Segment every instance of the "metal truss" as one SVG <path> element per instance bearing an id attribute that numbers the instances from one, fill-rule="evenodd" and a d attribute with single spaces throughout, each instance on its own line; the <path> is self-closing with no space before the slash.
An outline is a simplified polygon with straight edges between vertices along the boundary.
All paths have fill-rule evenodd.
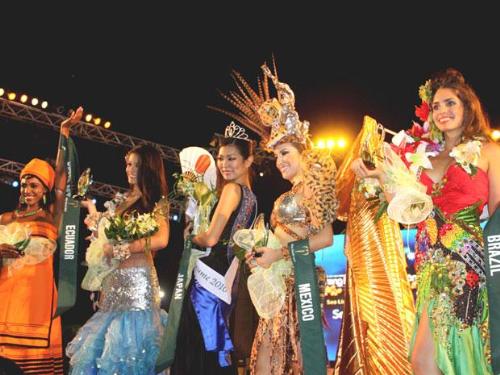
<path id="1" fill-rule="evenodd" d="M 158 148 L 164 160 L 171 162 L 175 164 L 179 164 L 178 150 L 174 148 L 110 130 L 81 121 L 72 127 L 72 134 L 77 136 L 83 138 L 102 143 L 117 146 L 124 146 L 130 148 L 142 144 L 149 144 Z M 0 98 L 0 116 L 11 119 L 30 122 L 47 127 L 59 132 L 59 126 L 61 121 L 65 119 L 64 115 L 49 112 L 1 97 Z"/>
<path id="2" fill-rule="evenodd" d="M 114 185 L 104 183 L 96 181 L 94 181 L 90 187 L 90 193 L 97 196 L 110 199 L 114 197 L 118 193 L 124 193 L 127 189 Z M 22 163 L 0 158 L 0 175 L 11 175 L 14 179 L 18 177 L 20 173 L 24 166 L 24 164 Z M 178 212 L 184 212 L 184 203 L 185 202 L 173 199 L 170 199 L 170 207 L 171 211 Z M 6 179 L 0 178 L 0 182 L 7 184 L 10 182 Z"/>

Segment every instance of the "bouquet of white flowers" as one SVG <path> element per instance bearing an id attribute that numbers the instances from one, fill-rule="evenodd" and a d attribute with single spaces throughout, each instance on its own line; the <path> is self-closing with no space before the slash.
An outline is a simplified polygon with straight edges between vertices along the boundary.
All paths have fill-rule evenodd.
<path id="1" fill-rule="evenodd" d="M 104 255 L 104 245 L 108 243 L 117 244 L 122 244 L 153 235 L 159 229 L 159 225 L 155 218 L 157 214 L 164 215 L 168 210 L 168 201 L 164 198 L 158 203 L 152 213 L 139 214 L 135 212 L 123 215 L 115 215 L 116 203 L 123 197 L 118 198 L 105 204 L 108 209 L 107 214 L 100 215 L 100 219 L 96 222 L 95 227 L 91 228 L 94 232 L 91 238 L 91 242 L 86 253 L 86 261 L 88 268 L 87 272 L 82 282 L 82 288 L 91 291 L 99 291 L 104 278 L 115 269 L 117 268 L 120 262 L 118 258 L 107 259 Z"/>
<path id="2" fill-rule="evenodd" d="M 156 232 L 159 228 L 159 226 L 154 216 L 154 212 L 150 213 L 138 214 L 134 212 L 133 213 L 124 215 L 112 216 L 108 218 L 108 223 L 104 231 L 107 238 L 110 240 L 118 242 L 128 242 L 150 236 Z"/>

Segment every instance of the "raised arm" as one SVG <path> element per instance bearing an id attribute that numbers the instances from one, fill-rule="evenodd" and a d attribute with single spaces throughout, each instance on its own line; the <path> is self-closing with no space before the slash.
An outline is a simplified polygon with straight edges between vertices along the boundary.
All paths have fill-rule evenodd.
<path id="1" fill-rule="evenodd" d="M 55 201 L 51 209 L 52 214 L 54 218 L 54 222 L 57 227 L 59 227 L 64 205 L 66 182 L 67 182 L 66 169 L 64 163 L 64 152 L 66 151 L 61 149 L 61 145 L 59 145 L 57 154 L 55 172 L 56 171 L 54 188 L 55 192 Z M 63 137 L 68 138 L 70 133 L 70 127 L 80 121 L 83 113 L 83 108 L 79 107 L 76 111 L 73 112 L 69 117 L 62 121 L 60 128 L 60 135 Z"/>

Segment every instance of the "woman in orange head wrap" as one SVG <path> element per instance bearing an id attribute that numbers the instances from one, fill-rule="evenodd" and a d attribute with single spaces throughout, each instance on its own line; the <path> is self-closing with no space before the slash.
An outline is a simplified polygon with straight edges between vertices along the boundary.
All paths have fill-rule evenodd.
<path id="1" fill-rule="evenodd" d="M 54 285 L 52 255 L 56 248 L 57 230 L 62 211 L 65 184 L 64 167 L 60 155 L 58 155 L 55 171 L 49 163 L 36 158 L 27 163 L 20 174 L 21 186 L 19 203 L 15 211 L 0 214 L 0 357 L 5 357 L 15 362 L 27 374 L 63 374 L 63 367 L 61 328 L 60 318 L 53 319 L 57 298 L 57 292 Z M 81 107 L 61 124 L 61 135 L 68 137 L 70 126 L 80 120 L 83 111 Z M 29 242 L 21 252 L 18 242 L 29 235 Z"/>

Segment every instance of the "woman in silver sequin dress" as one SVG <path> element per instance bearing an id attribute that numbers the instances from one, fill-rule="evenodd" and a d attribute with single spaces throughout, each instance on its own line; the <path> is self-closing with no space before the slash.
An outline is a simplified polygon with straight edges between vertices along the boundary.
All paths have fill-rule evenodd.
<path id="1" fill-rule="evenodd" d="M 103 218 L 135 212 L 140 214 L 154 212 L 159 229 L 153 235 L 130 242 L 126 246 L 106 244 L 103 247 L 105 256 L 119 261 L 119 266 L 102 280 L 99 309 L 78 332 L 76 336 L 67 346 L 66 353 L 70 359 L 71 368 L 70 374 L 137 374 L 145 375 L 154 374 L 154 369 L 167 317 L 165 312 L 160 309 L 159 285 L 153 261 L 152 252 L 165 248 L 169 238 L 168 205 L 165 198 L 167 191 L 163 163 L 160 153 L 151 146 L 141 145 L 131 150 L 126 157 L 126 171 L 130 189 L 123 197 L 116 198 L 106 213 L 98 213 L 92 203 L 85 202 L 90 214 L 85 221 L 87 225 L 97 231 Z"/>

